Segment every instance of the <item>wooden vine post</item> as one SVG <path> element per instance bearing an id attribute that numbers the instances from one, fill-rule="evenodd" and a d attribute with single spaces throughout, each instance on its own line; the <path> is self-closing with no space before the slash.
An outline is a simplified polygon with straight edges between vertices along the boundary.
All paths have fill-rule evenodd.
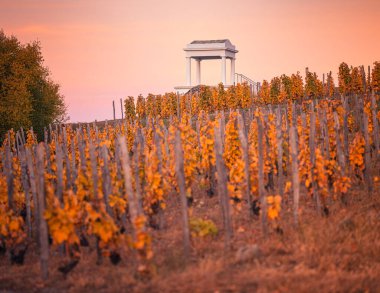
<path id="1" fill-rule="evenodd" d="M 130 164 L 130 160 L 125 138 L 123 135 L 118 138 L 118 142 L 120 147 L 121 163 L 123 171 L 123 174 L 125 182 L 125 186 L 128 199 L 128 205 L 131 222 L 135 223 L 139 215 L 138 201 L 133 190 L 132 181 L 132 172 Z M 134 229 L 132 233 L 133 236 L 133 240 L 136 241 L 136 232 Z"/>
<path id="2" fill-rule="evenodd" d="M 349 154 L 348 129 L 348 117 L 349 111 L 348 102 L 348 98 L 342 95 L 341 97 L 343 105 L 344 110 L 343 123 L 343 146 L 346 163 L 347 165 L 349 161 Z"/>
<path id="3" fill-rule="evenodd" d="M 163 168 L 162 164 L 163 160 L 162 149 L 161 144 L 162 146 L 162 140 L 158 132 L 156 130 L 154 133 L 154 141 L 156 148 L 156 153 L 158 161 L 158 172 L 161 174 L 163 174 Z M 163 228 L 165 224 L 164 220 L 163 209 L 161 208 L 161 204 L 159 204 L 158 216 L 159 218 L 159 228 L 161 229 Z M 163 180 L 161 180 L 160 186 L 162 189 L 163 181 Z"/>
<path id="4" fill-rule="evenodd" d="M 334 117 L 334 128 L 336 136 L 336 149 L 338 162 L 340 169 L 342 177 L 343 176 L 345 175 L 345 168 L 346 170 L 345 160 L 340 137 L 340 131 L 339 118 L 337 112 L 334 111 L 333 115 Z"/>
<path id="5" fill-rule="evenodd" d="M 38 191 L 37 189 L 38 197 L 39 227 L 38 225 L 39 231 L 40 257 L 41 273 L 43 279 L 46 280 L 48 277 L 48 269 L 49 251 L 48 232 L 48 228 L 47 223 L 44 217 L 45 205 L 45 184 L 44 173 L 45 169 L 44 164 L 44 153 L 45 151 L 43 143 L 40 143 L 37 148 L 37 179 Z"/>
<path id="6" fill-rule="evenodd" d="M 321 205 L 318 187 L 318 185 L 315 179 L 314 173 L 316 156 L 315 155 L 315 144 L 316 122 L 316 118 L 314 110 L 313 103 L 312 106 L 310 116 L 310 129 L 309 142 L 310 156 L 311 168 L 312 166 L 311 175 L 311 180 L 313 196 L 314 200 L 316 204 L 317 213 L 319 214 L 321 210 Z M 297 155 L 297 147 L 295 151 Z M 297 167 L 297 171 L 298 173 L 298 169 Z M 295 148 L 296 144 L 295 142 Z"/>
<path id="7" fill-rule="evenodd" d="M 324 152 L 325 156 L 328 161 L 330 160 L 330 144 L 329 140 L 328 127 L 326 114 L 326 110 L 324 108 L 321 113 L 321 120 L 323 129 L 324 147 Z"/>
<path id="8" fill-rule="evenodd" d="M 45 149 L 47 161 L 46 168 L 47 166 L 47 172 L 50 173 L 51 173 L 51 162 L 49 158 L 50 158 L 50 148 L 48 143 L 49 141 L 49 137 L 48 132 L 45 126 L 44 131 L 44 135 Z"/>
<path id="9" fill-rule="evenodd" d="M 177 117 L 180 121 L 181 117 L 181 113 L 180 104 L 180 96 L 178 91 L 176 97 L 176 103 L 177 101 L 176 105 L 177 109 Z"/>
<path id="10" fill-rule="evenodd" d="M 90 157 L 91 169 L 93 185 L 93 190 L 94 198 L 97 204 L 99 198 L 98 195 L 98 182 L 97 163 L 97 159 L 95 155 L 95 147 L 91 141 L 90 140 L 89 149 Z"/>
<path id="11" fill-rule="evenodd" d="M 264 185 L 264 160 L 263 137 L 263 127 L 262 122 L 260 117 L 258 115 L 257 119 L 258 129 L 258 183 L 259 187 L 258 190 L 261 206 L 261 218 L 262 230 L 264 234 L 265 237 L 267 233 L 267 202 L 266 193 Z"/>
<path id="12" fill-rule="evenodd" d="M 233 233 L 231 220 L 230 215 L 230 204 L 227 187 L 227 176 L 225 168 L 225 165 L 223 161 L 223 151 L 221 134 L 220 127 L 216 126 L 214 129 L 214 134 L 215 144 L 214 144 L 216 163 L 217 178 L 218 186 L 218 194 L 221 207 L 223 221 L 224 225 L 225 233 L 225 250 L 227 250 L 230 246 L 232 235 Z M 219 126 L 221 122 L 219 119 Z"/>
<path id="13" fill-rule="evenodd" d="M 78 141 L 78 148 L 79 152 L 80 164 L 81 171 L 84 175 L 86 173 L 87 167 L 85 153 L 84 146 L 84 142 L 82 139 L 82 129 L 81 127 L 78 131 L 77 135 Z"/>
<path id="14" fill-rule="evenodd" d="M 38 205 L 37 198 L 37 187 L 35 170 L 33 162 L 32 152 L 27 146 L 26 151 L 26 153 L 27 165 L 29 173 L 29 178 L 33 201 L 34 207 L 34 219 L 35 227 L 37 227 L 38 227 L 39 221 Z M 36 241 L 39 241 L 39 229 L 37 228 L 35 237 Z"/>
<path id="15" fill-rule="evenodd" d="M 281 127 L 282 127 L 282 121 L 281 108 L 279 107 L 277 108 L 276 119 L 277 117 L 276 130 L 277 148 L 278 154 L 277 158 L 278 168 L 278 189 L 281 197 L 282 199 L 284 194 L 283 173 L 283 135 Z"/>
<path id="16" fill-rule="evenodd" d="M 12 154 L 9 146 L 6 146 L 5 149 L 5 171 L 7 187 L 8 202 L 8 206 L 10 210 L 14 210 L 13 203 L 13 197 L 14 187 L 13 180 L 14 176 L 13 173 Z"/>
<path id="17" fill-rule="evenodd" d="M 136 135 L 133 147 L 133 156 L 134 166 L 133 175 L 135 179 L 135 193 L 137 201 L 139 214 L 142 210 L 142 206 L 141 197 L 142 192 L 141 187 L 139 172 L 139 164 L 140 158 L 143 154 L 142 153 L 143 150 L 141 149 L 143 144 L 141 134 L 141 130 L 138 128 L 136 131 Z M 140 148 L 139 146 L 140 143 Z"/>
<path id="18" fill-rule="evenodd" d="M 246 135 L 245 127 L 243 119 L 243 117 L 239 114 L 237 118 L 238 122 L 238 132 L 240 141 L 242 146 L 243 154 L 244 167 L 245 183 L 246 188 L 245 191 L 245 196 L 247 203 L 247 208 L 248 216 L 252 215 L 252 209 L 250 208 L 251 204 L 251 199 L 250 192 L 251 188 L 250 183 L 249 166 L 248 145 L 248 141 Z"/>
<path id="19" fill-rule="evenodd" d="M 78 171 L 76 165 L 75 145 L 74 138 L 74 134 L 71 140 L 71 168 L 72 172 L 71 177 L 71 184 L 72 188 L 76 194 L 76 192 L 77 188 L 75 183 L 78 175 Z"/>
<path id="20" fill-rule="evenodd" d="M 104 201 L 108 214 L 112 215 L 112 210 L 110 206 L 109 205 L 109 196 L 111 195 L 112 191 L 111 181 L 110 172 L 108 164 L 108 149 L 106 145 L 103 145 L 101 148 L 103 162 L 102 171 L 102 189 L 104 197 Z"/>
<path id="21" fill-rule="evenodd" d="M 66 189 L 71 189 L 71 177 L 72 179 L 71 173 L 70 162 L 68 154 L 67 138 L 67 134 L 66 127 L 63 127 L 63 154 L 65 163 L 66 175 Z"/>
<path id="22" fill-rule="evenodd" d="M 56 194 L 62 206 L 63 204 L 63 164 L 62 151 L 61 147 L 58 142 L 56 146 L 56 161 L 57 175 L 57 179 Z"/>
<path id="23" fill-rule="evenodd" d="M 365 156 L 364 154 L 365 164 L 364 177 L 368 193 L 369 193 L 370 196 L 372 193 L 372 189 L 371 160 L 370 156 L 371 148 L 369 137 L 368 124 L 368 118 L 367 114 L 363 111 L 363 128 L 364 132 L 365 148 Z"/>
<path id="24" fill-rule="evenodd" d="M 26 153 L 25 148 L 23 145 L 19 154 L 20 161 L 21 167 L 21 171 L 23 190 L 24 188 L 25 200 L 26 214 L 27 234 L 30 239 L 32 236 L 32 230 L 31 215 L 30 194 L 30 189 L 28 177 L 28 171 L 26 157 Z"/>
<path id="25" fill-rule="evenodd" d="M 179 129 L 178 131 L 177 129 L 175 137 L 175 166 L 177 181 L 180 193 L 181 205 L 182 215 L 183 237 L 184 250 L 184 254 L 187 259 L 190 253 L 190 233 L 188 215 L 188 210 L 186 194 L 185 178 L 184 169 L 184 161 L 182 145 Z"/>
<path id="26" fill-rule="evenodd" d="M 115 121 L 116 120 L 115 107 L 115 101 L 114 100 L 112 101 L 113 105 L 113 120 Z"/>
<path id="27" fill-rule="evenodd" d="M 298 161 L 298 157 L 296 143 L 296 129 L 294 125 L 293 124 L 290 128 L 290 145 L 291 151 L 292 165 L 292 169 L 293 201 L 293 205 L 294 203 L 293 209 L 294 221 L 295 225 L 298 225 L 298 221 L 299 199 L 299 185 L 300 187 L 299 180 Z"/>
<path id="28" fill-rule="evenodd" d="M 377 108 L 375 96 L 374 91 L 372 91 L 371 96 L 371 110 L 372 114 L 373 130 L 373 139 L 375 146 L 376 154 L 374 157 L 376 160 L 379 156 L 380 148 L 379 127 L 377 116 Z"/>
<path id="29" fill-rule="evenodd" d="M 145 248 L 139 247 L 139 243 L 141 240 L 141 236 L 146 233 L 146 217 L 144 213 L 140 207 L 139 199 L 134 191 L 132 181 L 132 177 L 133 175 L 130 158 L 125 136 L 118 136 L 117 142 L 119 145 L 120 155 L 120 159 L 123 173 L 125 190 L 128 201 L 128 209 L 130 221 L 132 225 L 132 229 L 131 234 L 132 234 L 133 246 L 136 252 L 140 253 L 137 256 L 141 256 L 141 249 L 145 250 L 144 254 L 147 252 Z M 139 270 L 143 264 L 144 260 L 140 257 L 137 258 Z"/>
<path id="30" fill-rule="evenodd" d="M 221 118 L 219 122 L 220 128 L 219 126 L 221 137 L 222 147 L 222 151 L 224 148 L 225 132 L 226 125 L 225 124 L 225 115 L 224 110 L 221 110 Z"/>

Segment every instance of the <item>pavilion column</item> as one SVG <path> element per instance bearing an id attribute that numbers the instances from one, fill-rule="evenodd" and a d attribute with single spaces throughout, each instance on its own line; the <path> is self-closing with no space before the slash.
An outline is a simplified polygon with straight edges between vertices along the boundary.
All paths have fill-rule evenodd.
<path id="1" fill-rule="evenodd" d="M 196 59 L 196 85 L 200 85 L 201 83 L 201 59 Z"/>
<path id="2" fill-rule="evenodd" d="M 191 57 L 186 57 L 186 84 L 187 86 L 191 86 Z"/>
<path id="3" fill-rule="evenodd" d="M 224 56 L 221 57 L 222 62 L 221 63 L 221 67 L 222 81 L 223 85 L 226 85 L 226 57 Z"/>
<path id="4" fill-rule="evenodd" d="M 230 81 L 231 85 L 234 85 L 235 83 L 235 58 L 231 58 L 231 72 Z"/>

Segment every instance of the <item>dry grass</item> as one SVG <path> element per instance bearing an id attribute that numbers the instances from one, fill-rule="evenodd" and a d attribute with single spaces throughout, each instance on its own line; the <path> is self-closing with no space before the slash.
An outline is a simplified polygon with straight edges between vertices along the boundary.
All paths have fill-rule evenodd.
<path id="1" fill-rule="evenodd" d="M 233 246 L 230 251 L 224 252 L 223 230 L 215 238 L 194 239 L 192 255 L 189 259 L 185 259 L 182 253 L 180 215 L 175 201 L 170 202 L 166 214 L 166 228 L 161 231 L 153 231 L 155 257 L 152 264 L 152 275 L 143 278 L 135 273 L 133 258 L 128 254 L 123 255 L 123 263 L 114 267 L 107 259 L 101 267 L 96 265 L 96 251 L 85 250 L 78 266 L 65 278 L 56 270 L 63 259 L 56 254 L 50 261 L 50 278 L 46 283 L 40 279 L 38 258 L 33 248 L 27 254 L 25 266 L 11 266 L 6 258 L 0 259 L 0 292 L 166 292 L 380 292 L 380 195 L 377 191 L 371 198 L 359 189 L 353 192 L 350 204 L 345 206 L 338 202 L 331 203 L 329 217 L 317 217 L 308 199 L 302 201 L 303 210 L 299 227 L 295 228 L 292 223 L 292 213 L 290 208 L 284 209 L 280 225 L 284 233 L 280 235 L 272 229 L 267 237 L 263 237 L 258 219 L 248 223 L 243 214 L 233 216 L 235 232 Z M 220 229 L 222 224 L 216 198 L 206 198 L 202 192 L 199 192 L 192 212 L 194 216 L 212 219 Z M 260 254 L 244 261 L 236 262 L 236 253 L 241 247 L 257 244 L 260 250 Z"/>

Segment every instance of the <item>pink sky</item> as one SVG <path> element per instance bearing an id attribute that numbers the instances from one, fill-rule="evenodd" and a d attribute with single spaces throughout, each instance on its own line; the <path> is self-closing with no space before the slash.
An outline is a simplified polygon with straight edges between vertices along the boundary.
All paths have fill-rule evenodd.
<path id="1" fill-rule="evenodd" d="M 112 0 L 108 1 L 90 0 L 0 0 L 0 26 L 7 35 L 14 34 L 21 42 L 40 41 L 46 65 L 51 70 L 53 79 L 60 84 L 68 106 L 68 114 L 73 122 L 112 119 L 112 100 L 149 93 L 157 94 L 172 91 L 174 86 L 185 84 L 185 55 L 183 49 L 185 45 L 195 39 L 213 39 L 228 38 L 237 48 L 236 72 L 244 74 L 255 80 L 269 79 L 277 75 L 294 73 L 299 70 L 303 75 L 306 65 L 321 77 L 323 72 L 336 71 L 342 60 L 351 65 L 370 65 L 380 58 L 380 0 L 230 0 L 191 0 L 187 1 L 177 0 Z M 202 62 L 202 83 L 215 84 L 220 81 L 220 65 L 218 61 Z M 117 118 L 121 114 L 117 103 Z"/>

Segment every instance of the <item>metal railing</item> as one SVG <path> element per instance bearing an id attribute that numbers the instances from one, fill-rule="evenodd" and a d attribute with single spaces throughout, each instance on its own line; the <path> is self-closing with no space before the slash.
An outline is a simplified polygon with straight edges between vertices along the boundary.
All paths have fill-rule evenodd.
<path id="1" fill-rule="evenodd" d="M 248 77 L 243 74 L 239 73 L 235 73 L 235 78 L 234 85 L 236 80 L 236 84 L 239 83 L 243 83 L 245 82 L 250 86 L 251 90 L 251 94 L 253 95 L 257 94 L 260 89 L 260 83 L 258 82 L 253 81 L 252 79 Z"/>

